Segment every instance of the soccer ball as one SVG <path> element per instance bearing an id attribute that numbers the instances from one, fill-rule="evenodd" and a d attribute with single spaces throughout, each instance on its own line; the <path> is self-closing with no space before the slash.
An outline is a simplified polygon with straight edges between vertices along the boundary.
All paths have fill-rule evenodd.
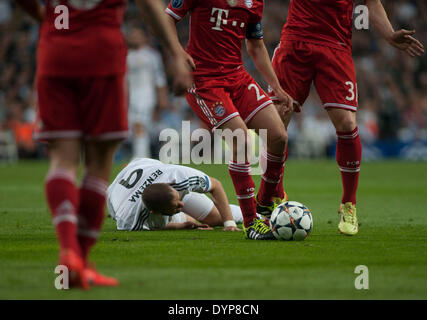
<path id="1" fill-rule="evenodd" d="M 286 201 L 277 206 L 272 213 L 270 221 L 271 228 L 276 239 L 281 240 L 304 240 L 311 232 L 313 224 L 312 216 L 310 210 L 304 205 L 295 201 Z"/>

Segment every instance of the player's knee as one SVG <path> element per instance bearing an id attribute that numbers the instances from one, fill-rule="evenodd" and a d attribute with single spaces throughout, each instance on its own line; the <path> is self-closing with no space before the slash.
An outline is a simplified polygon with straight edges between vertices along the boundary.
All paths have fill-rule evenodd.
<path id="1" fill-rule="evenodd" d="M 343 117 L 339 124 L 337 126 L 337 131 L 346 132 L 350 132 L 354 130 L 356 128 L 357 124 L 355 118 L 350 116 L 345 116 L 347 117 Z"/>
<path id="2" fill-rule="evenodd" d="M 277 130 L 277 132 L 274 132 L 268 135 L 268 145 L 269 149 L 274 149 L 276 153 L 277 152 L 281 152 L 285 150 L 288 140 L 288 135 L 285 129 L 281 130 Z"/>

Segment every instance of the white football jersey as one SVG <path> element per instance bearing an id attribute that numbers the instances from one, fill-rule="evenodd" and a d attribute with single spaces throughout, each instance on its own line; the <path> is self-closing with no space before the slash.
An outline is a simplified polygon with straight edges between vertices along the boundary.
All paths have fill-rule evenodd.
<path id="1" fill-rule="evenodd" d="M 162 59 L 159 53 L 155 50 L 147 46 L 143 47 L 143 48 L 135 50 L 130 50 L 127 57 L 128 81 L 129 85 L 130 107 L 136 111 L 143 112 L 148 109 L 150 113 L 157 102 L 157 93 L 156 88 L 161 87 L 165 87 L 167 84 Z"/>
<path id="2" fill-rule="evenodd" d="M 164 164 L 157 160 L 144 158 L 140 158 L 132 161 L 119 173 L 113 182 L 109 187 L 107 193 L 107 204 L 110 215 L 117 223 L 117 230 L 144 230 L 163 229 L 170 221 L 171 217 L 161 215 L 149 214 L 148 210 L 142 202 L 141 196 L 145 188 L 149 185 L 155 183 L 167 183 L 180 193 L 181 199 L 190 192 L 206 193 L 210 191 L 211 183 L 209 176 L 198 170 L 180 165 Z"/>

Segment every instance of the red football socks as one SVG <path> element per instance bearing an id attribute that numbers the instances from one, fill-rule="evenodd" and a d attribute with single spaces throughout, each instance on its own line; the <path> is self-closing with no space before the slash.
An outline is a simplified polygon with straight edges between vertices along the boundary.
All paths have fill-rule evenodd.
<path id="1" fill-rule="evenodd" d="M 65 169 L 54 169 L 47 174 L 45 182 L 45 191 L 48 205 L 50 209 L 53 219 L 53 224 L 56 230 L 59 243 L 61 249 L 72 249 L 76 254 L 80 255 L 80 247 L 77 238 L 77 208 L 79 204 L 79 198 L 78 191 L 75 185 L 75 176 L 73 172 Z"/>
<path id="2" fill-rule="evenodd" d="M 255 191 L 255 185 L 251 176 L 251 167 L 249 163 L 240 164 L 230 161 L 229 164 L 229 173 L 233 183 L 242 213 L 245 227 L 248 227 L 249 223 L 254 219 L 257 218 L 256 212 Z"/>
<path id="3" fill-rule="evenodd" d="M 284 188 L 283 184 L 284 176 L 284 169 L 286 161 L 288 157 L 288 146 L 287 144 L 284 160 L 283 165 L 280 172 L 280 180 L 274 193 L 274 197 L 278 197 L 282 200 L 285 196 Z"/>
<path id="4" fill-rule="evenodd" d="M 78 226 L 78 240 L 81 248 L 83 260 L 86 262 L 91 248 L 96 242 L 100 232 L 105 215 L 104 210 L 106 198 L 106 193 L 108 186 L 108 182 L 101 178 L 93 176 L 87 175 L 83 180 L 80 190 L 80 204 L 78 212 L 79 223 Z"/>
<path id="5" fill-rule="evenodd" d="M 258 202 L 262 205 L 267 206 L 273 202 L 273 198 L 280 184 L 284 185 L 283 184 L 283 167 L 285 160 L 285 155 L 276 155 L 263 151 L 261 154 L 261 161 L 266 164 L 266 168 L 261 177 L 261 182 L 259 191 L 257 197 Z M 283 192 L 283 185 L 282 190 Z"/>
<path id="6" fill-rule="evenodd" d="M 336 158 L 341 174 L 343 189 L 342 203 L 350 202 L 356 205 L 356 193 L 358 185 L 360 166 L 361 161 L 362 149 L 358 128 L 356 127 L 352 132 L 337 132 L 338 139 L 337 143 Z"/>

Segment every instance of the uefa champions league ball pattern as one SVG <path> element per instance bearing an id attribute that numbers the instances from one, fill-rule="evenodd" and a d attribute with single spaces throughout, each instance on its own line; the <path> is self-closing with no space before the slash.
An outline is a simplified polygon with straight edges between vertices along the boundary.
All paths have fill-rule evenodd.
<path id="1" fill-rule="evenodd" d="M 313 224 L 312 216 L 310 210 L 304 205 L 295 201 L 288 201 L 280 204 L 273 212 L 270 220 L 271 228 L 276 239 L 281 240 L 304 240 L 311 232 Z"/>

